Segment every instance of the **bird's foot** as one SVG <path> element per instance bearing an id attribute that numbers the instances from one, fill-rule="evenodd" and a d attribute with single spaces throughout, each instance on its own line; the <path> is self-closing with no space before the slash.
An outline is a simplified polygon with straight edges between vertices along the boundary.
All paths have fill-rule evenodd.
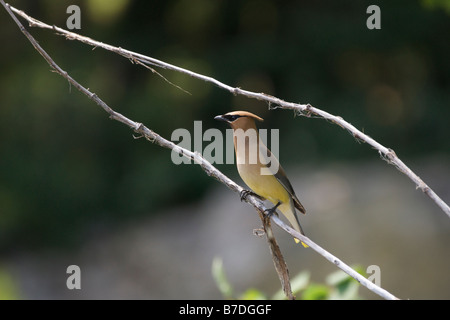
<path id="1" fill-rule="evenodd" d="M 280 207 L 281 203 L 282 202 L 278 202 L 275 206 L 269 209 L 265 210 L 265 213 L 269 219 L 274 213 L 277 217 L 278 215 L 276 211 L 279 205 Z"/>
<path id="2" fill-rule="evenodd" d="M 250 195 L 254 196 L 263 201 L 265 200 L 264 198 L 258 195 L 250 190 L 247 190 L 245 189 L 240 192 L 240 200 L 243 201 L 247 198 L 248 195 Z"/>

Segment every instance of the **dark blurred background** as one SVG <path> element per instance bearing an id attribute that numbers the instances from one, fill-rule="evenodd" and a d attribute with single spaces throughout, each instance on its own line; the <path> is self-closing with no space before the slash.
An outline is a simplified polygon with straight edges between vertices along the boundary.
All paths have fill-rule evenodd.
<path id="1" fill-rule="evenodd" d="M 449 104 L 450 80 L 450 0 L 381 1 L 216 1 L 200 0 L 154 1 L 105 0 L 73 1 L 81 8 L 81 30 L 74 31 L 99 41 L 135 51 L 217 79 L 232 86 L 273 95 L 288 101 L 307 103 L 342 117 L 384 145 L 391 148 L 449 204 L 450 200 L 449 166 L 450 153 Z M 187 210 L 205 201 L 215 191 L 231 194 L 230 202 L 239 202 L 237 197 L 193 165 L 173 165 L 168 151 L 141 139 L 135 140 L 130 129 L 109 119 L 104 111 L 53 72 L 2 8 L 0 22 L 0 194 L 0 272 L 20 298 L 38 298 L 71 297 L 65 288 L 30 289 L 29 283 L 43 274 L 32 275 L 22 264 L 39 265 L 64 253 L 66 258 L 86 252 L 95 256 L 97 249 L 87 249 L 90 243 L 111 243 L 108 239 L 121 230 L 170 216 L 171 226 L 188 213 L 195 219 L 198 210 Z M 449 220 L 430 200 L 414 189 L 414 184 L 379 159 L 378 153 L 366 145 L 360 145 L 344 130 L 323 120 L 295 118 L 292 112 L 279 110 L 269 111 L 266 103 L 233 95 L 212 85 L 175 72 L 157 70 L 171 82 L 190 92 L 185 93 L 148 70 L 115 54 L 55 35 L 52 31 L 30 28 L 30 32 L 59 65 L 84 86 L 89 88 L 115 110 L 170 139 L 173 129 L 185 128 L 192 132 L 194 120 L 203 120 L 203 130 L 214 127 L 224 130 L 223 124 L 214 122 L 213 117 L 231 110 L 246 109 L 265 118 L 262 128 L 280 128 L 280 161 L 293 172 L 304 172 L 308 168 L 313 176 L 336 166 L 349 174 L 342 179 L 359 172 L 362 178 L 378 170 L 388 177 L 398 178 L 408 197 L 420 198 L 422 202 L 420 217 L 431 222 L 440 232 L 442 249 L 448 247 Z M 68 1 L 10 1 L 12 5 L 49 24 L 66 28 Z M 437 261 L 445 261 L 440 277 L 443 288 L 418 293 L 411 298 L 450 298 L 448 268 L 448 249 L 435 254 Z M 109 297 L 100 291 L 84 297 L 210 298 L 201 294 L 191 296 L 175 286 L 170 294 L 139 295 L 130 289 Z M 381 30 L 368 30 L 366 7 L 376 3 L 381 9 Z M 216 165 L 219 169 L 241 184 L 234 165 Z M 173 237 L 198 232 L 196 223 L 191 223 Z M 335 191 L 331 188 L 321 196 L 326 203 Z M 372 180 L 359 186 L 362 192 L 371 190 Z M 299 180 L 298 185 L 304 195 L 309 188 Z M 249 233 L 259 223 L 253 215 L 254 225 L 246 225 Z M 276 277 L 271 269 L 268 277 L 275 277 L 272 288 L 277 289 Z M 253 211 L 242 204 L 237 210 Z M 404 210 L 401 199 L 395 210 Z M 158 242 L 145 243 L 141 245 L 158 246 Z M 381 191 L 390 185 L 379 183 Z M 207 271 L 211 260 L 204 259 Z M 187 272 L 181 279 L 194 277 Z M 382 212 L 383 196 L 378 204 Z M 160 259 L 156 253 L 150 259 Z M 367 256 L 372 252 L 361 249 Z"/>

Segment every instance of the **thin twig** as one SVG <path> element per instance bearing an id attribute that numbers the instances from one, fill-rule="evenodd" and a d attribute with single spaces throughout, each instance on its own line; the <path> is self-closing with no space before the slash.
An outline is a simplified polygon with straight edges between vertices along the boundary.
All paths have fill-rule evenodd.
<path id="1" fill-rule="evenodd" d="M 271 221 L 268 217 L 263 211 L 257 210 L 261 220 L 263 224 L 263 228 L 267 239 L 274 264 L 276 270 L 283 290 L 286 296 L 290 301 L 296 299 L 292 292 L 288 268 L 280 249 L 274 236 L 271 226 Z"/>
<path id="2" fill-rule="evenodd" d="M 12 18 L 37 51 L 41 54 L 50 66 L 60 75 L 69 81 L 68 82 L 104 109 L 109 114 L 110 118 L 123 123 L 148 140 L 162 147 L 167 148 L 195 161 L 209 175 L 225 185 L 230 189 L 240 194 L 245 190 L 217 169 L 197 152 L 193 152 L 177 145 L 170 141 L 165 139 L 142 124 L 129 119 L 111 108 L 101 99 L 96 94 L 91 92 L 75 80 L 65 71 L 59 67 L 23 26 L 11 10 L 9 5 L 5 4 L 3 0 L 0 1 Z M 309 239 L 288 226 L 276 216 L 272 215 L 271 220 L 291 235 L 305 243 L 313 250 L 317 252 L 373 292 L 386 299 L 397 299 L 394 295 L 376 285 L 355 271 L 342 261 Z M 264 226 L 269 243 L 271 243 L 271 250 L 279 277 L 285 279 L 281 282 L 285 293 L 287 284 L 283 282 L 286 281 L 289 285 L 289 278 L 286 265 L 277 245 L 272 242 L 270 224 L 264 221 Z M 266 218 L 263 213 L 267 210 L 262 201 L 256 197 L 251 195 L 247 195 L 244 200 L 255 207 L 263 220 Z M 13 12 L 20 12 L 16 8 Z M 287 292 L 288 298 L 292 298 Z M 275 259 L 281 259 L 279 262 Z M 288 290 L 290 293 L 290 286 Z"/>
<path id="3" fill-rule="evenodd" d="M 325 111 L 314 107 L 309 104 L 303 104 L 288 102 L 273 96 L 262 93 L 257 93 L 230 86 L 211 77 L 194 72 L 139 53 L 106 44 L 55 26 L 51 26 L 40 21 L 26 14 L 22 11 L 10 6 L 11 10 L 26 19 L 31 27 L 36 27 L 53 30 L 70 40 L 76 40 L 95 47 L 100 47 L 106 50 L 114 52 L 125 57 L 134 62 L 138 61 L 144 64 L 153 66 L 182 73 L 194 78 L 208 82 L 228 91 L 233 94 L 268 102 L 268 103 L 282 109 L 294 110 L 297 114 L 309 117 L 313 116 L 325 119 L 337 125 L 346 130 L 359 142 L 365 142 L 378 151 L 381 158 L 407 176 L 415 183 L 417 189 L 419 189 L 432 199 L 441 209 L 445 213 L 450 217 L 450 207 L 417 175 L 407 166 L 400 159 L 393 150 L 384 146 L 352 125 L 341 117 L 333 115 Z M 157 74 L 170 83 L 164 76 Z"/>

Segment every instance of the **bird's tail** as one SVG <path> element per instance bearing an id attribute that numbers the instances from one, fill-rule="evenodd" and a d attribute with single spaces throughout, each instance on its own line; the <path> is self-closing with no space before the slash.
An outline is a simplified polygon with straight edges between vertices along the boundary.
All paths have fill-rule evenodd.
<path id="1" fill-rule="evenodd" d="M 303 242 L 296 238 L 294 238 L 294 241 L 298 244 L 300 241 L 301 243 L 303 246 L 303 247 L 308 248 L 309 246 Z"/>
<path id="2" fill-rule="evenodd" d="M 300 234 L 305 235 L 305 234 L 301 226 L 293 204 L 291 200 L 291 203 L 283 203 L 279 208 L 279 210 L 283 213 L 290 223 L 294 229 L 300 233 Z M 297 238 L 294 238 L 294 241 L 297 243 L 301 242 L 302 245 L 306 248 L 309 246 Z"/>

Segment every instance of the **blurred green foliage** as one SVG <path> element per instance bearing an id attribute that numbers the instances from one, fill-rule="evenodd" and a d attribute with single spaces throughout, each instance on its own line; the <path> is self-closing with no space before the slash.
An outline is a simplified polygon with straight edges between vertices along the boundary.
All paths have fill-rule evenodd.
<path id="1" fill-rule="evenodd" d="M 447 12 L 446 13 L 450 15 L 450 1 L 446 0 L 422 0 L 422 3 L 424 7 L 431 9 L 442 9 Z"/>
<path id="2" fill-rule="evenodd" d="M 19 299 L 18 286 L 13 278 L 9 272 L 4 268 L 0 267 L 0 300 L 15 300 Z"/>
<path id="3" fill-rule="evenodd" d="M 450 107 L 448 103 L 450 66 L 448 32 L 450 26 L 447 1 L 375 1 L 381 8 L 382 30 L 367 30 L 366 25 L 368 1 L 276 1 L 272 0 L 220 1 L 193 0 L 151 1 L 74 1 L 70 3 L 80 5 L 82 19 L 79 33 L 100 41 L 136 51 L 216 78 L 230 85 L 274 95 L 289 101 L 308 103 L 343 117 L 398 153 L 401 157 L 448 153 Z M 86 236 L 100 232 L 106 226 L 157 212 L 161 207 L 199 199 L 214 182 L 193 165 L 176 166 L 170 160 L 170 152 L 142 140 L 134 140 L 129 129 L 110 120 L 102 110 L 53 72 L 23 36 L 3 8 L 0 13 L 0 38 L 2 43 L 0 71 L 0 250 L 5 251 L 24 246 L 77 244 Z M 293 119 L 293 113 L 277 110 L 269 113 L 266 103 L 234 96 L 209 84 L 176 73 L 159 70 L 167 79 L 191 93 L 187 94 L 164 81 L 155 74 L 116 55 L 56 36 L 51 31 L 32 29 L 32 34 L 64 70 L 107 102 L 111 107 L 168 138 L 176 127 L 192 130 L 194 120 L 203 120 L 203 128 L 222 127 L 212 119 L 215 115 L 234 109 L 247 109 L 265 118 L 264 128 L 280 128 L 280 157 L 285 166 L 339 160 L 347 161 L 378 157 L 369 147 L 358 145 L 344 130 L 320 120 Z M 16 0 L 12 5 L 47 23 L 65 27 L 67 2 L 47 0 L 28 1 Z M 234 166 L 218 165 L 227 174 L 236 175 Z"/>
<path id="4" fill-rule="evenodd" d="M 291 289 L 296 299 L 307 300 L 351 300 L 362 299 L 358 292 L 360 286 L 357 281 L 342 271 L 338 270 L 328 275 L 325 280 L 325 284 L 315 283 L 310 280 L 310 272 L 306 271 L 301 272 L 291 279 Z M 226 276 L 221 258 L 214 258 L 212 265 L 212 275 L 219 290 L 225 299 L 258 300 L 265 300 L 267 299 L 278 300 L 287 299 L 282 289 L 271 296 L 266 294 L 259 290 L 254 288 L 250 288 L 240 294 L 234 292 L 232 286 Z M 361 266 L 352 266 L 352 268 L 364 276 L 364 272 Z"/>

